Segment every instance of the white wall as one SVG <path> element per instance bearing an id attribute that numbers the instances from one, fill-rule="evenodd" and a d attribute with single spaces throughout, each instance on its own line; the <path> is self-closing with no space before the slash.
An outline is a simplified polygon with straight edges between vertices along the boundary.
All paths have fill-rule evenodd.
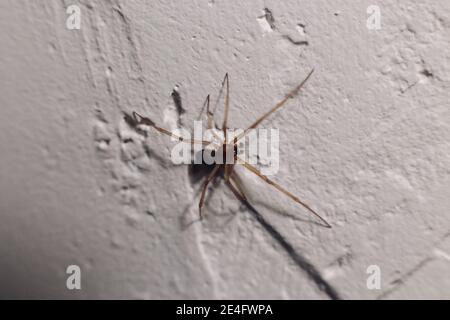
<path id="1" fill-rule="evenodd" d="M 11 1 L 0 1 L 0 216 L 0 296 L 12 298 L 334 298 L 450 298 L 450 178 L 450 93 L 450 4 L 447 0 L 386 2 L 376 1 L 244 1 L 205 0 L 193 1 Z M 333 225 L 332 230 L 318 226 L 302 208 L 246 171 L 237 168 L 259 216 L 240 205 L 223 183 L 216 183 L 207 200 L 205 220 L 198 221 L 197 203 L 200 184 L 185 165 L 174 166 L 170 160 L 171 140 L 152 131 L 146 139 L 123 121 L 123 112 L 139 111 L 172 130 L 179 121 L 184 128 L 191 129 L 207 94 L 217 97 L 224 74 L 229 72 L 231 89 L 230 124 L 243 129 L 303 79 L 312 67 L 316 70 L 300 95 L 264 123 L 265 128 L 280 128 L 280 170 L 274 178 L 317 210 Z M 82 290 L 66 290 L 66 266 L 73 264 L 80 265 Z M 66 7 L 75 3 L 81 8 L 81 30 L 66 29 Z M 368 5 L 381 7 L 381 30 L 369 30 L 366 25 Z M 366 268 L 376 264 L 381 270 L 381 290 L 368 290 Z M 177 84 L 185 111 L 179 117 L 170 94 Z M 265 6 L 273 13 L 273 27 L 263 16 Z"/>

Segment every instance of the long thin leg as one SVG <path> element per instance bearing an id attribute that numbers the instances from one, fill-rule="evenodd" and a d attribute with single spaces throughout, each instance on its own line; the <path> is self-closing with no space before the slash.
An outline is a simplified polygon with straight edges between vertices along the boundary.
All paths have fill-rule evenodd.
<path id="1" fill-rule="evenodd" d="M 204 201 L 208 185 L 215 177 L 217 173 L 221 166 L 222 165 L 216 164 L 213 170 L 208 176 L 205 180 L 204 185 L 203 183 L 202 191 L 199 203 L 199 213 L 201 219 L 202 217 L 202 210 L 204 205 Z"/>
<path id="2" fill-rule="evenodd" d="M 300 90 L 310 77 L 314 71 L 314 69 L 312 69 L 305 79 L 296 87 L 290 92 L 280 101 L 271 109 L 255 121 L 251 126 L 247 128 L 244 132 L 237 136 L 237 140 L 238 140 L 245 136 L 250 130 L 255 128 L 265 119 L 274 112 L 280 108 L 285 104 L 287 100 L 297 95 Z"/>
<path id="3" fill-rule="evenodd" d="M 217 141 L 221 141 L 223 139 L 213 130 L 211 129 L 217 129 L 217 126 L 214 119 L 214 114 L 212 110 L 211 112 L 210 105 L 210 97 L 208 94 L 206 101 L 205 100 L 206 105 L 207 119 L 207 129 L 211 130 L 212 133 L 217 140 Z"/>
<path id="4" fill-rule="evenodd" d="M 234 164 L 225 164 L 224 171 L 224 178 L 226 182 L 227 180 L 227 183 L 230 179 L 231 173 L 232 173 L 234 168 Z"/>
<path id="5" fill-rule="evenodd" d="M 206 107 L 207 119 L 207 125 L 208 129 L 215 127 L 215 125 L 212 111 L 210 111 L 210 95 L 208 94 L 203 104 L 201 111 L 197 120 L 200 120 L 205 109 Z"/>
<path id="6" fill-rule="evenodd" d="M 224 116 L 222 127 L 222 129 L 224 133 L 225 140 L 223 141 L 226 143 L 228 143 L 227 138 L 227 124 L 228 120 L 229 104 L 229 80 L 228 73 L 226 73 L 224 80 L 226 87 L 225 103 Z"/>
<path id="7" fill-rule="evenodd" d="M 216 128 L 216 125 L 214 119 L 214 114 L 210 109 L 210 95 L 208 95 L 206 101 L 207 122 L 207 128 L 210 129 Z"/>
<path id="8" fill-rule="evenodd" d="M 248 202 L 244 194 L 239 191 L 230 181 L 226 181 L 227 185 L 233 193 L 240 201 L 244 203 L 248 203 Z"/>
<path id="9" fill-rule="evenodd" d="M 209 145 L 213 142 L 210 141 L 202 140 L 189 139 L 185 139 L 184 137 L 177 135 L 174 134 L 168 130 L 160 127 L 155 124 L 151 119 L 142 116 L 136 112 L 133 111 L 133 116 L 137 124 L 142 124 L 150 126 L 157 130 L 159 132 L 174 138 L 178 140 L 178 141 L 185 142 L 193 144 L 198 144 Z"/>
<path id="10" fill-rule="evenodd" d="M 224 174 L 225 180 L 229 180 L 230 176 L 233 174 L 234 166 L 237 162 L 237 154 L 234 154 L 233 157 L 233 162 L 234 163 L 225 165 Z M 233 139 L 233 152 L 235 152 L 237 143 L 237 139 L 235 136 Z M 225 152 L 225 156 L 227 156 L 226 154 Z"/>
<path id="11" fill-rule="evenodd" d="M 315 211 L 297 197 L 270 179 L 259 172 L 256 168 L 249 164 L 244 161 L 241 160 L 244 167 L 259 177 L 270 185 L 271 185 L 289 197 L 293 200 L 301 205 L 308 210 L 322 221 L 327 227 L 331 228 L 331 225 Z"/>
<path id="12" fill-rule="evenodd" d="M 208 130 L 213 129 L 217 129 L 217 125 L 215 122 L 214 117 L 214 113 L 210 108 L 210 95 L 208 94 L 203 104 L 202 109 L 198 118 L 198 120 L 200 120 L 205 109 L 206 107 L 207 121 L 207 128 Z M 222 140 L 222 138 L 214 131 L 216 130 L 211 130 L 212 135 L 216 138 L 218 142 Z M 221 146 L 214 143 L 217 147 Z"/>
<path id="13" fill-rule="evenodd" d="M 246 202 L 247 201 L 247 197 L 246 197 L 242 187 L 236 176 L 236 173 L 234 172 L 232 172 L 230 176 L 230 183 L 238 190 L 240 194 L 243 198 Z"/>

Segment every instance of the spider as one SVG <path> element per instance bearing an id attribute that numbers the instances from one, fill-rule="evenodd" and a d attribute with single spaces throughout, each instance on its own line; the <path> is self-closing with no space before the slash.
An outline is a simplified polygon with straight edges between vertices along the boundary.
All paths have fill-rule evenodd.
<path id="1" fill-rule="evenodd" d="M 273 107 L 261 116 L 252 124 L 246 129 L 229 140 L 227 138 L 229 103 L 229 78 L 227 72 L 222 83 L 222 87 L 226 89 L 225 96 L 224 117 L 221 129 L 224 138 L 219 147 L 218 152 L 223 152 L 223 159 L 227 159 L 227 152 L 232 153 L 235 161 L 231 164 L 227 163 L 214 163 L 213 168 L 204 181 L 202 186 L 202 190 L 199 203 L 199 210 L 200 220 L 203 216 L 202 212 L 205 202 L 205 197 L 209 184 L 219 175 L 223 177 L 226 184 L 237 198 L 244 203 L 249 203 L 247 198 L 239 182 L 234 166 L 236 164 L 241 164 L 248 170 L 276 189 L 284 194 L 291 199 L 305 208 L 322 222 L 326 227 L 331 228 L 331 225 L 307 204 L 281 186 L 264 175 L 254 166 L 238 157 L 238 141 L 244 137 L 251 130 L 256 128 L 260 123 L 277 110 L 284 106 L 287 101 L 297 95 L 300 90 L 311 76 L 315 69 L 312 69 L 305 79 L 291 91 Z M 133 118 L 137 125 L 141 124 L 150 126 L 161 133 L 172 137 L 179 141 L 195 144 L 210 145 L 212 141 L 190 139 L 186 139 L 167 130 L 155 124 L 150 118 L 142 116 L 136 112 L 133 112 Z M 205 101 L 207 108 L 207 123 L 208 129 L 217 129 L 214 119 L 214 115 L 210 108 L 210 99 L 208 95 Z"/>

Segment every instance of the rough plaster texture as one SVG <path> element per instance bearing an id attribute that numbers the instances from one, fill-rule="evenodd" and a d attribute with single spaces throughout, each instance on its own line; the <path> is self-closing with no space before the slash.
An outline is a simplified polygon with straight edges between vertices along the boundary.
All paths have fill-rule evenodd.
<path id="1" fill-rule="evenodd" d="M 445 0 L 425 1 L 208 1 L 15 1 L 1 0 L 0 5 L 0 130 L 0 296 L 11 298 L 258 298 L 305 299 L 353 298 L 450 298 L 450 141 L 450 2 Z M 303 79 L 313 66 L 316 71 L 300 95 L 263 125 L 281 129 L 280 171 L 274 178 L 309 203 L 333 224 L 332 230 L 315 225 L 304 210 L 250 174 L 238 169 L 257 212 L 246 210 L 220 181 L 208 197 L 207 217 L 199 223 L 197 213 L 199 177 L 191 175 L 187 165 L 174 166 L 170 160 L 171 140 L 152 132 L 146 137 L 125 123 L 123 115 L 135 110 L 173 130 L 178 124 L 190 130 L 208 92 L 216 98 L 225 72 L 231 74 L 231 126 L 243 128 Z M 83 290 L 66 290 L 66 266 L 73 264 L 81 266 Z M 67 30 L 65 8 L 72 3 L 81 6 L 81 30 Z M 381 6 L 381 30 L 368 30 L 366 8 L 372 4 Z M 381 290 L 367 290 L 367 266 L 378 265 L 381 270 Z M 177 85 L 183 109 L 176 109 L 171 94 Z"/>

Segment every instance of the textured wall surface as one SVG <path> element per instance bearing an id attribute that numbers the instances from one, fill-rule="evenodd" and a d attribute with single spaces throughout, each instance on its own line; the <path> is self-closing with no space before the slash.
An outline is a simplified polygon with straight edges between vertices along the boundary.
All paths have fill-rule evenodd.
<path id="1" fill-rule="evenodd" d="M 0 0 L 0 285 L 2 298 L 232 298 L 331 299 L 450 298 L 450 2 L 446 0 L 424 1 L 309 1 L 154 1 Z M 225 72 L 230 74 L 231 97 L 230 126 L 243 128 L 300 82 L 313 67 L 315 72 L 300 94 L 264 123 L 265 128 L 280 128 L 280 170 L 273 178 L 306 201 L 333 225 L 332 230 L 318 226 L 306 211 L 250 173 L 237 168 L 256 213 L 238 202 L 220 179 L 210 188 L 204 219 L 199 222 L 197 206 L 201 181 L 186 165 L 173 165 L 169 157 L 173 142 L 151 130 L 147 136 L 124 121 L 124 113 L 138 112 L 173 130 L 178 126 L 191 130 L 207 94 L 217 97 Z M 66 289 L 67 265 L 78 265 L 81 269 L 81 290 Z M 81 29 L 68 31 L 66 7 L 74 3 L 81 9 Z M 381 272 L 381 289 L 367 289 L 368 266 L 377 265 Z M 369 5 L 379 5 L 382 28 L 373 30 L 367 27 Z M 171 94 L 177 86 L 183 106 L 177 109 Z"/>

